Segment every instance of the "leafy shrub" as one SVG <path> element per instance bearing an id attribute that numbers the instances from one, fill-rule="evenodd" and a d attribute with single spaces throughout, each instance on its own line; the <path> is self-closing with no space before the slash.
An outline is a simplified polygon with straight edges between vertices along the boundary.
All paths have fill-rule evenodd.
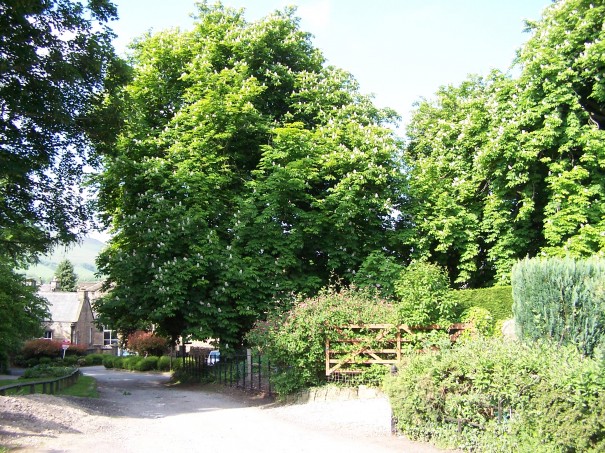
<path id="1" fill-rule="evenodd" d="M 127 341 L 128 348 L 141 356 L 151 355 L 160 356 L 165 353 L 168 347 L 168 343 L 167 339 L 156 335 L 154 333 L 141 331 L 138 331 L 128 336 Z"/>
<path id="2" fill-rule="evenodd" d="M 58 366 L 53 366 L 49 364 L 42 364 L 26 369 L 23 374 L 23 378 L 49 378 L 62 377 L 68 375 L 76 369 L 74 367 Z"/>
<path id="3" fill-rule="evenodd" d="M 21 355 L 26 359 L 39 358 L 43 357 L 52 358 L 58 357 L 62 355 L 62 343 L 58 341 L 43 339 L 35 339 L 25 342 L 25 343 L 21 350 Z"/>
<path id="4" fill-rule="evenodd" d="M 66 356 L 70 355 L 83 356 L 86 354 L 87 350 L 87 346 L 82 344 L 70 344 L 67 350 L 66 351 Z"/>
<path id="5" fill-rule="evenodd" d="M 121 368 L 132 371 L 135 371 L 138 364 L 140 362 L 144 359 L 144 357 L 138 356 L 130 356 L 126 357 L 121 357 L 119 362 L 121 367 Z"/>
<path id="6" fill-rule="evenodd" d="M 351 380 L 352 383 L 361 385 L 362 384 L 374 387 L 382 387 L 385 378 L 390 372 L 390 367 L 383 365 L 377 364 L 373 364 L 370 366 L 363 370 L 361 374 L 354 376 Z"/>
<path id="7" fill-rule="evenodd" d="M 70 356 L 66 355 L 64 359 L 58 359 L 57 362 L 63 365 L 72 366 L 73 366 L 77 365 L 79 358 L 79 357 L 74 355 Z"/>
<path id="8" fill-rule="evenodd" d="M 387 377 L 385 386 L 400 430 L 412 439 L 430 440 L 452 447 L 482 451 L 519 451 L 534 452 L 603 451 L 605 443 L 605 369 L 595 360 L 582 357 L 574 347 L 562 347 L 542 342 L 524 345 L 518 342 L 477 338 L 448 349 L 406 357 L 397 376 Z"/>
<path id="9" fill-rule="evenodd" d="M 127 364 L 125 361 L 125 359 L 127 358 L 123 357 L 114 356 L 113 363 L 113 367 L 117 369 L 127 369 Z"/>
<path id="10" fill-rule="evenodd" d="M 163 356 L 159 358 L 157 366 L 157 369 L 161 371 L 170 371 L 171 367 L 171 358 L 168 356 Z"/>
<path id="11" fill-rule="evenodd" d="M 102 359 L 102 363 L 105 368 L 110 369 L 114 368 L 114 364 L 117 357 L 112 355 L 106 354 L 108 355 L 104 355 Z"/>
<path id="12" fill-rule="evenodd" d="M 107 368 L 121 369 L 130 370 L 134 370 L 136 363 L 142 359 L 142 357 L 136 356 L 131 356 L 127 357 L 110 355 L 104 355 L 103 360 L 103 365 Z"/>
<path id="13" fill-rule="evenodd" d="M 145 371 L 156 370 L 158 367 L 158 362 L 159 358 L 155 356 L 149 356 L 143 358 L 139 361 L 134 364 L 134 369 L 137 371 Z"/>
<path id="14" fill-rule="evenodd" d="M 353 283 L 360 288 L 371 288 L 377 291 L 382 297 L 392 299 L 395 294 L 395 289 L 394 284 L 398 279 L 404 267 L 397 263 L 394 257 L 388 256 L 378 251 L 374 251 L 366 258 L 353 278 Z"/>
<path id="15" fill-rule="evenodd" d="M 502 337 L 503 335 L 503 330 L 506 320 L 497 320 L 494 325 L 493 332 L 492 336 L 497 337 Z"/>
<path id="16" fill-rule="evenodd" d="M 421 261 L 410 264 L 401 274 L 400 278 L 395 283 L 395 292 L 398 300 L 397 307 L 397 323 L 406 324 L 412 326 L 427 326 L 433 324 L 448 327 L 453 321 L 455 317 L 455 302 L 451 296 L 448 277 L 445 271 L 440 267 L 430 263 Z"/>
<path id="17" fill-rule="evenodd" d="M 94 353 L 96 354 L 91 354 L 84 356 L 84 366 L 88 366 L 103 365 L 103 360 L 106 355 L 104 354 Z"/>
<path id="18" fill-rule="evenodd" d="M 554 258 L 542 259 L 537 258 L 520 261 L 512 269 L 513 309 L 518 337 L 530 341 L 541 339 L 549 339 L 562 344 L 575 344 L 585 355 L 592 355 L 594 349 L 602 341 L 605 334 L 605 260 L 596 258 L 585 260 L 577 260 L 569 258 Z"/>
<path id="19" fill-rule="evenodd" d="M 461 321 L 464 323 L 472 323 L 474 326 L 474 332 L 478 333 L 485 336 L 490 336 L 493 334 L 494 326 L 493 318 L 490 312 L 486 309 L 482 307 L 471 307 L 462 314 Z"/>
<path id="20" fill-rule="evenodd" d="M 30 359 L 25 360 L 25 367 L 28 368 L 35 366 L 39 364 L 42 359 L 43 363 L 46 359 L 47 363 L 50 363 L 50 360 L 46 358 L 39 359 L 35 358 L 32 358 Z"/>
<path id="21" fill-rule="evenodd" d="M 457 304 L 457 312 L 459 316 L 472 307 L 480 307 L 488 310 L 491 314 L 495 322 L 512 318 L 513 317 L 512 306 L 513 302 L 511 286 L 497 286 L 497 287 L 473 289 L 455 290 L 450 294 Z"/>
<path id="22" fill-rule="evenodd" d="M 395 318 L 394 306 L 376 298 L 371 292 L 353 289 L 343 289 L 339 291 L 332 288 L 328 288 L 315 297 L 301 300 L 290 310 L 284 313 L 272 313 L 266 322 L 257 322 L 247 336 L 249 343 L 258 347 L 267 355 L 271 363 L 277 370 L 273 378 L 273 387 L 278 394 L 289 394 L 303 387 L 319 385 L 324 379 L 325 338 L 335 338 L 338 334 L 334 328 L 342 325 L 381 323 Z"/>

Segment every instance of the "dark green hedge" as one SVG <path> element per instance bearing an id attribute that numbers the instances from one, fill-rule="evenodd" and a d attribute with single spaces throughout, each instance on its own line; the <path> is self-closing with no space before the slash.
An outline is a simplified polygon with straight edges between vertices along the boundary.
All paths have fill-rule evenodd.
<path id="1" fill-rule="evenodd" d="M 459 317 L 465 311 L 473 306 L 485 308 L 490 312 L 495 321 L 509 319 L 513 317 L 512 306 L 513 302 L 511 286 L 497 286 L 499 287 L 452 291 L 453 296 L 458 305 L 457 309 Z"/>

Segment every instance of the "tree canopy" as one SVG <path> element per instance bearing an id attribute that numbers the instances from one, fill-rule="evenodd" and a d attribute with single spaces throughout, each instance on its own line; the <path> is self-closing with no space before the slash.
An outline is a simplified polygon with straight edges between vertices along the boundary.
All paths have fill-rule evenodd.
<path id="1" fill-rule="evenodd" d="M 54 244 L 71 242 L 85 226 L 88 217 L 80 186 L 84 165 L 90 162 L 92 143 L 110 139 L 106 129 L 110 122 L 103 106 L 104 81 L 116 62 L 111 41 L 113 35 L 107 27 L 109 21 L 116 18 L 116 7 L 107 0 L 93 0 L 86 6 L 79 2 L 66 0 L 3 2 L 0 6 L 0 241 L 1 253 L 14 261 L 19 261 L 48 251 Z M 101 115 L 109 121 L 100 123 Z"/>
<path id="2" fill-rule="evenodd" d="M 433 100 L 420 102 L 409 126 L 405 160 L 409 166 L 410 210 L 414 227 L 406 237 L 409 244 L 413 244 L 416 256 L 424 256 L 446 267 L 452 279 L 460 287 L 486 286 L 510 281 L 510 270 L 515 261 L 526 256 L 547 255 L 587 256 L 604 251 L 605 229 L 603 206 L 605 201 L 604 156 L 605 94 L 603 76 L 605 55 L 603 51 L 605 4 L 601 1 L 564 0 L 555 3 L 544 11 L 542 20 L 527 25 L 532 36 L 520 51 L 516 63 L 521 74 L 515 78 L 496 72 L 485 78 L 472 78 L 458 86 L 443 87 Z"/>
<path id="3" fill-rule="evenodd" d="M 110 144 L 117 118 L 106 101 L 106 89 L 120 80 L 112 80 L 111 74 L 119 74 L 124 68 L 115 57 L 111 41 L 113 36 L 106 24 L 117 16 L 115 7 L 109 0 L 90 0 L 86 6 L 81 2 L 65 0 L 28 0 L 0 2 L 0 351 L 5 352 L 17 347 L 21 341 L 39 335 L 42 321 L 47 318 L 46 301 L 36 296 L 34 288 L 25 286 L 23 277 L 13 270 L 35 259 L 37 254 L 48 252 L 55 244 L 72 242 L 84 228 L 89 217 L 80 186 L 85 165 L 94 163 L 94 147 Z"/>
<path id="4" fill-rule="evenodd" d="M 27 286 L 23 276 L 14 272 L 10 265 L 0 261 L 0 369 L 1 369 L 7 353 L 16 351 L 23 341 L 35 337 L 39 337 L 43 333 L 41 321 L 49 319 L 48 302 L 36 294 L 36 286 Z"/>
<path id="5" fill-rule="evenodd" d="M 192 32 L 170 31 L 145 36 L 132 45 L 133 79 L 114 101 L 124 106 L 125 124 L 115 147 L 104 157 L 104 171 L 97 179 L 101 216 L 114 233 L 108 248 L 99 259 L 99 270 L 107 275 L 112 291 L 97 307 L 101 317 L 123 332 L 134 331 L 141 320 L 154 325 L 158 332 L 175 339 L 181 335 L 202 338 L 220 338 L 223 343 L 237 344 L 245 331 L 271 308 L 290 299 L 292 293 L 314 294 L 334 276 L 349 281 L 370 253 L 395 245 L 402 174 L 399 157 L 401 145 L 388 125 L 398 119 L 393 111 L 375 108 L 370 98 L 361 94 L 354 78 L 345 71 L 326 65 L 320 52 L 312 46 L 309 35 L 301 31 L 293 8 L 276 12 L 256 22 L 245 22 L 242 11 L 199 3 L 196 23 Z"/>

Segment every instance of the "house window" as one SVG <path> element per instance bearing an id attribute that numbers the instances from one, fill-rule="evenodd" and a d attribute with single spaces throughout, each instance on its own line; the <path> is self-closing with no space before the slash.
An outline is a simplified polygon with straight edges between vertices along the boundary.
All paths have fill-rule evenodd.
<path id="1" fill-rule="evenodd" d="M 106 329 L 105 326 L 103 331 L 104 335 L 104 345 L 106 346 L 117 345 L 118 343 L 117 332 L 118 331 Z"/>
<path id="2" fill-rule="evenodd" d="M 50 330 L 48 330 L 44 332 L 44 338 L 47 339 L 51 339 L 52 341 L 52 331 Z"/>

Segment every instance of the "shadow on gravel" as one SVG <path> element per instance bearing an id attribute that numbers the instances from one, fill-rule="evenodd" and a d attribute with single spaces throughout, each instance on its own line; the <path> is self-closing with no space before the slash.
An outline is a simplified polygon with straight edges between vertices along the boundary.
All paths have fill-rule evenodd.
<path id="1" fill-rule="evenodd" d="M 55 437 L 53 432 L 76 433 L 80 433 L 80 431 L 74 429 L 67 424 L 63 423 L 46 420 L 29 414 L 25 414 L 3 413 L 0 425 L 0 437 L 6 436 L 10 436 L 14 438 L 19 437 Z"/>
<path id="2" fill-rule="evenodd" d="M 76 398 L 71 401 L 87 411 L 92 411 L 105 416 L 139 418 L 160 418 L 183 414 L 245 408 L 246 407 L 270 406 L 274 404 L 274 399 L 264 395 L 255 395 L 236 388 L 232 388 L 216 384 L 182 384 L 171 382 L 170 373 L 136 372 L 108 369 L 101 367 L 82 368 L 83 374 L 97 379 L 97 387 L 100 395 L 98 399 Z"/>

